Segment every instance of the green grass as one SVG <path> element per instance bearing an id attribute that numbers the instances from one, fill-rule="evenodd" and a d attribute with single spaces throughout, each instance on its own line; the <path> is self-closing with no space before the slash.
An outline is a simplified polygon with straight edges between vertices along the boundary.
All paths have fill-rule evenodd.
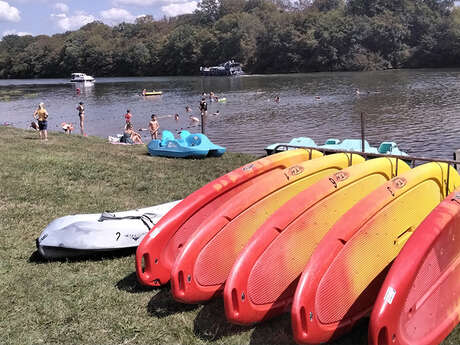
<path id="1" fill-rule="evenodd" d="M 147 156 L 145 146 L 108 145 L 103 139 L 51 133 L 49 142 L 41 143 L 36 132 L 0 127 L 0 301 L 0 344 L 234 344 L 293 344 L 289 315 L 249 328 L 239 327 L 225 321 L 222 299 L 216 299 L 205 305 L 193 306 L 177 303 L 170 295 L 168 286 L 159 289 L 140 286 L 136 279 L 133 253 L 75 260 L 41 261 L 35 252 L 35 239 L 51 220 L 65 215 L 79 213 L 97 213 L 103 210 L 124 210 L 155 205 L 184 197 L 208 182 L 256 158 L 250 155 L 227 153 L 223 157 L 200 160 L 171 159 Z M 351 333 L 332 344 L 367 344 L 367 325 L 365 320 Z M 443 344 L 460 344 L 459 326 Z"/>

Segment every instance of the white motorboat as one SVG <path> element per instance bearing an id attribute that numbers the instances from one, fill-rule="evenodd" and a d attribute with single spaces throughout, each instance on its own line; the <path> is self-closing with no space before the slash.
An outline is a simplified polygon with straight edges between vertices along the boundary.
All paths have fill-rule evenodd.
<path id="1" fill-rule="evenodd" d="M 117 250 L 137 247 L 143 238 L 160 219 L 165 214 L 177 204 L 181 200 L 146 208 L 114 213 L 104 212 L 101 214 L 82 214 L 65 216 L 54 220 L 46 227 L 36 241 L 37 249 L 40 255 L 46 258 L 52 259 L 56 258 L 80 256 L 105 251 L 113 251 Z"/>
<path id="2" fill-rule="evenodd" d="M 70 82 L 93 82 L 95 81 L 94 77 L 87 75 L 83 73 L 72 73 Z"/>

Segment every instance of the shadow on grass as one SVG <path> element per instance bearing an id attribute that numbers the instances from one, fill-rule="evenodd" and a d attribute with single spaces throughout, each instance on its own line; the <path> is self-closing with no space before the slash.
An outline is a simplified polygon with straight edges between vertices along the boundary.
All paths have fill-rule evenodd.
<path id="1" fill-rule="evenodd" d="M 151 291 L 158 288 L 156 288 L 151 286 L 147 286 L 143 285 L 138 281 L 136 272 L 132 272 L 124 278 L 119 281 L 116 285 L 116 287 L 120 290 L 135 294 L 136 293 L 140 293 L 148 291 Z"/>
<path id="2" fill-rule="evenodd" d="M 294 345 L 296 344 L 293 338 L 292 334 L 290 317 L 290 313 L 285 313 L 274 318 L 264 322 L 257 324 L 254 331 L 251 336 L 250 345 L 275 344 L 285 344 Z"/>
<path id="3" fill-rule="evenodd" d="M 290 313 L 286 313 L 275 318 L 257 325 L 251 336 L 250 345 L 279 344 L 294 345 L 296 344 L 293 337 L 290 317 Z M 350 333 L 346 334 L 338 339 L 323 344 L 334 345 L 367 345 L 368 319 L 363 319 L 358 322 Z"/>
<path id="4" fill-rule="evenodd" d="M 154 288 L 159 290 L 156 295 L 152 297 L 147 306 L 147 310 L 150 315 L 160 318 L 163 318 L 174 314 L 191 311 L 197 309 L 200 305 L 193 305 L 183 304 L 178 302 L 174 300 L 170 292 L 170 286 L 169 284 L 159 288 Z"/>
<path id="5" fill-rule="evenodd" d="M 32 253 L 28 260 L 29 263 L 44 264 L 51 262 L 70 262 L 93 261 L 95 262 L 100 261 L 120 258 L 132 255 L 135 252 L 136 248 L 127 248 L 114 251 L 110 251 L 87 253 L 89 252 L 74 250 L 66 250 L 66 255 L 61 257 L 53 258 L 45 258 L 40 255 L 38 251 Z"/>
<path id="6" fill-rule="evenodd" d="M 38 132 L 37 130 L 37 132 L 23 137 L 23 139 L 28 140 L 40 140 L 40 138 Z"/>
<path id="7" fill-rule="evenodd" d="M 353 328 L 352 331 L 344 335 L 338 339 L 334 341 L 329 342 L 326 344 L 335 345 L 368 345 L 368 327 L 369 319 L 365 318 L 358 321 Z"/>
<path id="8" fill-rule="evenodd" d="M 214 341 L 226 336 L 237 334 L 248 330 L 252 327 L 244 327 L 232 324 L 228 322 L 225 316 L 223 300 L 222 298 L 214 298 L 200 310 L 194 321 L 194 334 L 201 339 L 205 341 Z"/>

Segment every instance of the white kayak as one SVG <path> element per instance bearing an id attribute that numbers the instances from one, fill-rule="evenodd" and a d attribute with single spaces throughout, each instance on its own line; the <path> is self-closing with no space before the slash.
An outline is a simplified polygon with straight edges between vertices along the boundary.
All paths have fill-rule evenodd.
<path id="1" fill-rule="evenodd" d="M 44 258 L 56 258 L 78 256 L 89 254 L 102 251 L 111 251 L 136 247 L 139 245 L 143 238 L 160 219 L 165 214 L 182 200 L 180 200 L 145 208 L 115 213 L 105 212 L 101 214 L 82 214 L 65 216 L 54 220 L 46 227 L 36 241 L 38 251 Z"/>

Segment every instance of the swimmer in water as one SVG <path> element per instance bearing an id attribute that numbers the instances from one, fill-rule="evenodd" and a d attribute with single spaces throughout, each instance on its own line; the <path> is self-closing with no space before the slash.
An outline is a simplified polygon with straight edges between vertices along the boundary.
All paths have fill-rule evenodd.
<path id="1" fill-rule="evenodd" d="M 191 107 L 187 105 L 185 108 L 186 112 L 191 112 L 192 111 Z"/>
<path id="2" fill-rule="evenodd" d="M 176 113 L 174 116 L 175 121 L 179 121 L 179 114 Z"/>
<path id="3" fill-rule="evenodd" d="M 276 96 L 274 100 L 277 104 L 278 103 L 280 102 L 280 97 L 278 96 Z"/>
<path id="4" fill-rule="evenodd" d="M 189 117 L 191 121 L 195 123 L 199 123 L 200 121 L 197 117 L 190 115 L 190 117 Z"/>

